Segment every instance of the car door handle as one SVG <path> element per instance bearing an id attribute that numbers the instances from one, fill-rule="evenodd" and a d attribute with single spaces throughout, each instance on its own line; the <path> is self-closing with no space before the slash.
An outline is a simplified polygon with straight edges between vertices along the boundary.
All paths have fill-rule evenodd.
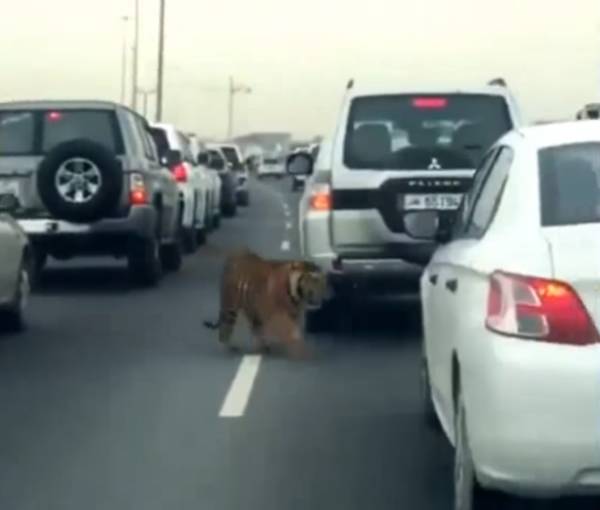
<path id="1" fill-rule="evenodd" d="M 435 285 L 437 284 L 438 276 L 437 274 L 432 274 L 429 276 L 429 280 L 431 284 Z"/>
<path id="2" fill-rule="evenodd" d="M 446 288 L 450 291 L 454 293 L 457 290 L 458 286 L 458 280 L 456 279 L 450 279 L 452 280 L 447 280 L 445 283 Z"/>

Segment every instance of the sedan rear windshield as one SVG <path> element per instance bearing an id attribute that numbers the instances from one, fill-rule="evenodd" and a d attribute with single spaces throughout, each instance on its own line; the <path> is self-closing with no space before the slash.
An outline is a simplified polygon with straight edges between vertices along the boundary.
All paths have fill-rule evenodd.
<path id="1" fill-rule="evenodd" d="M 546 148 L 539 151 L 539 163 L 541 214 L 542 226 L 550 226 L 571 225 L 600 222 L 600 143 L 592 142 L 565 145 Z"/>
<path id="2" fill-rule="evenodd" d="M 442 170 L 447 169 L 475 169 L 488 148 L 502 135 L 512 128 L 506 102 L 503 97 L 483 94 L 447 94 L 443 95 L 392 95 L 361 97 L 354 99 L 351 106 L 344 149 L 344 164 L 351 169 L 399 170 L 420 169 Z"/>
<path id="3" fill-rule="evenodd" d="M 82 138 L 93 141 L 102 145 L 116 154 L 123 154 L 123 144 L 117 126 L 117 122 L 114 112 L 102 110 L 69 110 L 37 111 L 10 111 L 0 112 L 0 155 L 21 155 L 42 154 L 49 151 L 59 144 L 68 141 Z"/>

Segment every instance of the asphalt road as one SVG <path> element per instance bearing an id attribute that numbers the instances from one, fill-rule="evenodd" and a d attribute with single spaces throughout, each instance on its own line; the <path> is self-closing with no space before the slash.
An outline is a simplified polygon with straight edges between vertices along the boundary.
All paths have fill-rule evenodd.
<path id="1" fill-rule="evenodd" d="M 219 416 L 239 370 L 242 355 L 226 353 L 218 344 L 215 333 L 202 328 L 202 319 L 217 316 L 218 278 L 224 253 L 233 247 L 248 246 L 267 256 L 290 256 L 297 247 L 294 216 L 297 197 L 287 193 L 289 183 L 253 183 L 251 206 L 224 224 L 194 256 L 187 258 L 183 271 L 166 277 L 158 290 L 138 290 L 129 285 L 123 265 L 103 260 L 55 264 L 48 270 L 37 294 L 32 299 L 28 332 L 0 338 L 0 509 L 15 510 L 193 510 L 321 510 L 395 509 L 447 510 L 451 508 L 452 451 L 442 436 L 423 428 L 419 412 L 418 373 L 419 306 L 414 300 L 357 304 L 347 312 L 357 319 L 351 332 L 308 337 L 317 354 L 312 361 L 294 362 L 282 357 L 262 357 L 242 417 Z M 249 338 L 246 328 L 239 328 L 235 338 L 241 345 Z M 289 204 L 290 219 L 284 214 L 284 203 Z"/>

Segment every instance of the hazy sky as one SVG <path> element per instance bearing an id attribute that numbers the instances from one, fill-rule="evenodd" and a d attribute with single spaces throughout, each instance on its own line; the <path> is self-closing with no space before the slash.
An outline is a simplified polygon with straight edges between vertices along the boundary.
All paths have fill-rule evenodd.
<path id="1" fill-rule="evenodd" d="M 254 88 L 254 94 L 236 97 L 235 133 L 259 130 L 290 130 L 301 136 L 330 132 L 347 78 L 391 79 L 408 87 L 478 84 L 501 74 L 509 81 L 529 118 L 571 117 L 584 102 L 600 99 L 600 0 L 294 0 L 167 0 L 165 99 L 165 119 L 202 135 L 224 136 L 227 122 L 227 81 L 230 74 Z M 123 15 L 132 13 L 133 0 L 0 0 L 5 5 L 0 18 L 1 69 L 0 92 L 1 99 L 42 98 L 120 98 Z M 158 25 L 158 0 L 141 0 L 140 86 L 154 88 Z"/>

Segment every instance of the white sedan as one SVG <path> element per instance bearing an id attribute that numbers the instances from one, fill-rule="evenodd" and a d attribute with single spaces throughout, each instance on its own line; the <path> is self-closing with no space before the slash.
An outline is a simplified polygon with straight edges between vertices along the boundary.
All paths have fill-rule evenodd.
<path id="1" fill-rule="evenodd" d="M 426 267 L 421 280 L 424 337 L 423 350 L 424 413 L 429 423 L 440 423 L 455 450 L 455 510 L 487 509 L 496 491 L 538 497 L 600 493 L 600 241 L 600 121 L 585 121 L 532 127 L 512 132 L 500 139 L 486 155 L 475 177 L 472 189 L 464 197 L 456 222 L 448 228 L 435 211 L 416 212 L 404 223 L 408 232 L 419 239 L 436 239 L 441 244 Z"/>

